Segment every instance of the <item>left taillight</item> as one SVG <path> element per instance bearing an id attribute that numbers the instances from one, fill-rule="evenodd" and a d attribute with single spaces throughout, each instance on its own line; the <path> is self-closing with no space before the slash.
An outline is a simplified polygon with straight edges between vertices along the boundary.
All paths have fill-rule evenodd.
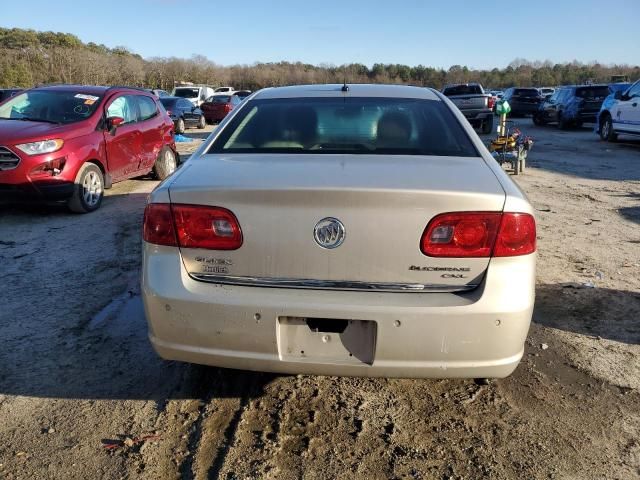
<path id="1" fill-rule="evenodd" d="M 226 208 L 184 204 L 149 204 L 145 210 L 143 235 L 145 241 L 159 245 L 176 246 L 184 248 L 198 248 L 216 250 L 234 250 L 240 248 L 243 242 L 242 230 L 237 219 L 233 213 Z"/>
<path id="2" fill-rule="evenodd" d="M 459 258 L 480 257 L 500 257 L 524 255 L 536 252 L 536 233 L 535 220 L 530 214 L 520 213 L 476 212 L 456 212 L 438 215 L 431 220 L 423 232 L 420 245 L 423 254 L 434 257 L 455 257 Z"/>
<path id="3" fill-rule="evenodd" d="M 173 246 L 178 246 L 174 227 L 170 204 L 158 203 L 152 203 L 147 205 L 144 212 L 143 229 L 143 238 L 146 242 L 158 245 Z"/>

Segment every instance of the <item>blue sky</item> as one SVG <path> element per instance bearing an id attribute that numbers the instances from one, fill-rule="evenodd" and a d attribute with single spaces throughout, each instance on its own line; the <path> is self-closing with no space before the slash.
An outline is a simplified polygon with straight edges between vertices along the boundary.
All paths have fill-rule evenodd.
<path id="1" fill-rule="evenodd" d="M 211 0 L 83 0 L 26 0 L 2 2 L 0 26 L 60 31 L 76 34 L 83 41 L 101 43 L 111 47 L 123 45 L 144 57 L 165 56 L 189 57 L 199 53 L 220 64 L 249 64 L 259 61 L 299 61 L 316 64 L 326 63 L 338 65 L 354 61 L 371 66 L 375 62 L 445 67 L 458 64 L 476 68 L 504 67 L 515 58 L 561 62 L 571 61 L 640 64 L 640 0 L 617 0 L 611 3 L 592 0 L 518 1 L 476 0 L 438 1 L 400 0 L 326 0 L 322 1 L 302 0 L 225 1 Z"/>

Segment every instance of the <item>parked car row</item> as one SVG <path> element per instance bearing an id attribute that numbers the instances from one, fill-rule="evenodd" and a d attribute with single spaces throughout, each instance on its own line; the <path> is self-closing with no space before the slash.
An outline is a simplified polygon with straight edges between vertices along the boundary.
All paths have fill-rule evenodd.
<path id="1" fill-rule="evenodd" d="M 248 90 L 237 91 L 231 87 L 226 86 L 215 88 L 197 85 L 198 86 L 185 86 L 175 87 L 171 96 L 162 97 L 162 103 L 168 111 L 175 125 L 176 133 L 183 134 L 186 128 L 204 128 L 206 123 L 212 124 L 220 121 L 244 99 L 253 93 Z"/>
<path id="2" fill-rule="evenodd" d="M 640 86 L 639 81 L 633 84 L 622 82 L 606 84 L 571 85 L 556 87 L 512 87 L 505 90 L 484 90 L 480 84 L 474 83 L 448 85 L 441 91 L 449 97 L 474 127 L 481 127 L 482 133 L 490 133 L 493 123 L 487 115 L 489 109 L 495 112 L 495 104 L 502 99 L 509 103 L 511 110 L 510 114 L 515 117 L 532 115 L 535 125 L 555 124 L 561 129 L 579 127 L 586 123 L 596 123 L 595 130 L 603 140 L 615 141 L 619 134 L 640 135 Z"/>
<path id="3" fill-rule="evenodd" d="M 23 91 L 0 103 L 0 200 L 42 200 L 64 202 L 73 212 L 91 212 L 100 207 L 105 189 L 117 182 L 133 177 L 151 174 L 160 179 L 168 177 L 178 166 L 179 158 L 174 139 L 174 124 L 157 96 L 143 89 L 124 87 L 106 87 L 67 85 L 39 87 Z"/>

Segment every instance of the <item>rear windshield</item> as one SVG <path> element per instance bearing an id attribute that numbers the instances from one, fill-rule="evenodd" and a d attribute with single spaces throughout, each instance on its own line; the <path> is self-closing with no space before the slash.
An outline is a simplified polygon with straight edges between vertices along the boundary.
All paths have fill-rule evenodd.
<path id="1" fill-rule="evenodd" d="M 177 88 L 176 90 L 175 88 L 174 96 L 185 98 L 197 98 L 199 95 L 199 89 L 197 88 Z"/>
<path id="2" fill-rule="evenodd" d="M 581 98 L 603 98 L 609 95 L 609 86 L 595 86 L 593 87 L 580 87 L 576 88 L 576 94 L 575 92 L 576 97 Z"/>
<path id="3" fill-rule="evenodd" d="M 162 98 L 159 98 L 160 103 L 166 108 L 168 108 L 175 104 L 178 101 L 174 98 L 164 97 L 160 97 Z"/>
<path id="4" fill-rule="evenodd" d="M 446 87 L 443 91 L 444 95 L 449 96 L 462 95 L 479 94 L 483 94 L 482 88 L 478 85 L 455 85 L 457 86 Z"/>
<path id="5" fill-rule="evenodd" d="M 513 95 L 517 95 L 523 97 L 537 97 L 541 94 L 540 93 L 537 89 L 514 89 Z"/>
<path id="6" fill-rule="evenodd" d="M 207 102 L 214 103 L 227 103 L 229 102 L 231 98 L 230 96 L 222 95 L 217 95 L 210 97 Z"/>
<path id="7" fill-rule="evenodd" d="M 381 154 L 402 155 L 479 156 L 466 132 L 447 106 L 442 101 L 398 98 L 357 98 L 308 98 L 251 100 L 241 109 L 210 147 L 209 153 L 299 153 L 322 154 Z"/>
<path id="8" fill-rule="evenodd" d="M 623 91 L 627 89 L 631 84 L 632 83 L 613 83 L 615 84 L 610 84 L 608 88 L 611 93 L 614 93 L 618 91 Z"/>
<path id="9" fill-rule="evenodd" d="M 38 90 L 30 90 L 11 98 L 0 106 L 0 119 L 24 120 L 63 124 L 72 123 L 86 119 L 92 115 L 101 101 L 101 96 L 70 91 Z"/>

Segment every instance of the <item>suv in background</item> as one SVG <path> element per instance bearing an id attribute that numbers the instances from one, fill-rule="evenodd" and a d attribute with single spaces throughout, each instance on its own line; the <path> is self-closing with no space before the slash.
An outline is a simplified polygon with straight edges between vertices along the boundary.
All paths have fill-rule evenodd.
<path id="1" fill-rule="evenodd" d="M 202 111 L 207 122 L 211 124 L 219 122 L 223 120 L 227 114 L 231 112 L 234 108 L 242 102 L 241 98 L 235 94 L 229 95 L 216 94 L 203 103 L 201 107 Z"/>
<path id="2" fill-rule="evenodd" d="M 485 93 L 482 86 L 478 83 L 467 83 L 463 84 L 454 84 L 445 86 L 441 92 L 451 100 L 474 128 L 481 127 L 481 132 L 485 134 L 490 133 L 493 129 L 493 108 L 495 103 L 495 99 L 490 93 Z"/>
<path id="3" fill-rule="evenodd" d="M 223 87 L 218 87 L 214 89 L 214 94 L 231 94 L 236 91 L 235 90 L 233 87 L 225 86 L 221 86 Z"/>
<path id="4" fill-rule="evenodd" d="M 523 116 L 535 114 L 538 110 L 540 105 L 543 101 L 543 97 L 537 88 L 524 88 L 510 87 L 504 93 L 503 100 L 507 100 L 511 108 L 511 116 Z"/>
<path id="5" fill-rule="evenodd" d="M 533 120 L 536 125 L 543 125 L 549 123 L 556 122 L 559 129 L 565 129 L 571 126 L 581 127 L 584 122 L 595 122 L 604 99 L 609 95 L 609 89 L 608 85 L 581 85 L 579 86 L 566 86 L 556 90 L 552 96 L 543 102 L 538 111 L 534 116 Z"/>
<path id="6" fill-rule="evenodd" d="M 164 179 L 176 170 L 179 159 L 173 136 L 173 124 L 155 96 L 143 90 L 125 87 L 109 87 L 58 85 L 26 90 L 0 104 L 0 198 L 7 200 L 35 199 L 51 201 L 64 201 L 73 212 L 90 212 L 99 208 L 103 199 L 104 189 L 119 181 L 153 172 L 157 178 Z"/>
<path id="7" fill-rule="evenodd" d="M 164 107 L 168 115 L 174 123 L 175 133 L 184 135 L 186 128 L 193 128 L 204 129 L 206 125 L 205 117 L 201 109 L 204 103 L 199 107 L 195 106 L 185 98 L 167 96 L 169 97 L 161 97 L 159 100 Z"/>
<path id="8" fill-rule="evenodd" d="M 545 99 L 550 97 L 555 92 L 555 88 L 549 87 L 542 87 L 538 89 L 542 97 L 546 98 Z"/>
<path id="9" fill-rule="evenodd" d="M 607 98 L 603 104 L 598 116 L 598 123 L 597 130 L 602 140 L 611 141 L 617 140 L 618 134 L 640 135 L 640 79 L 623 91 L 614 87 L 610 86 L 610 90 L 614 90 L 613 99 Z"/>
<path id="10" fill-rule="evenodd" d="M 199 86 L 185 86 L 175 87 L 172 92 L 171 96 L 173 96 L 185 98 L 198 107 L 208 98 L 214 94 L 213 88 L 206 86 Z"/>

